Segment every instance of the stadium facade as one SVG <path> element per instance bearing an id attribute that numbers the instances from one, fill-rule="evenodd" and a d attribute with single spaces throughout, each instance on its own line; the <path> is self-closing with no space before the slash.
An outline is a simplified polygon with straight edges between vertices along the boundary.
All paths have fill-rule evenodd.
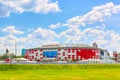
<path id="1" fill-rule="evenodd" d="M 86 44 L 66 44 L 58 45 L 60 44 L 48 45 L 42 45 L 42 46 L 38 48 L 24 49 L 22 51 L 22 55 L 24 55 L 26 59 L 30 60 L 31 61 L 39 61 L 51 59 L 59 61 L 66 61 L 70 60 L 75 61 L 83 60 L 92 59 L 106 59 L 104 58 L 109 57 L 109 55 L 108 51 L 104 49 L 98 48 L 96 43 L 93 43 L 92 47 Z"/>

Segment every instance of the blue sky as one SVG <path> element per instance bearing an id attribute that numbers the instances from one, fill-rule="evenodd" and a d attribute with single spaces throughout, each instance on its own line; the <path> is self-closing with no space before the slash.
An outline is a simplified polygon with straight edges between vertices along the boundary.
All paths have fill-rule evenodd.
<path id="1" fill-rule="evenodd" d="M 8 48 L 10 52 L 14 53 L 15 51 L 14 45 L 17 43 L 17 54 L 20 55 L 21 53 L 21 49 L 24 48 L 29 48 L 38 47 L 43 44 L 70 43 L 68 44 L 77 43 L 85 43 L 90 45 L 94 42 L 96 42 L 99 46 L 101 48 L 107 49 L 109 52 L 116 51 L 120 52 L 119 47 L 120 49 L 120 1 L 118 0 L 0 0 L 0 50 L 1 50 L 0 54 L 4 53 L 6 48 Z"/>

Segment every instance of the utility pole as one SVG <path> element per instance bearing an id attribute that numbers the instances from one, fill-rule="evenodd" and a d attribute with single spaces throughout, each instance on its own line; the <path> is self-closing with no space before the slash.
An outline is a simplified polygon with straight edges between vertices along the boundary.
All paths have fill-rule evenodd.
<path id="1" fill-rule="evenodd" d="M 14 57 L 17 58 L 17 44 L 15 41 L 15 55 L 16 57 Z M 15 59 L 16 63 L 18 61 Z"/>

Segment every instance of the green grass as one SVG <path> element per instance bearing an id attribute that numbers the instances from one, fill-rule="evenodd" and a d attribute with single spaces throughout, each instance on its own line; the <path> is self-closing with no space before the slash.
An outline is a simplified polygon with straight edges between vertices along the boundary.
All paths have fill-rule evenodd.
<path id="1" fill-rule="evenodd" d="M 9 65 L 1 64 L 0 67 L 0 80 L 120 80 L 120 65 L 118 64 L 108 64 L 110 65 L 100 64 L 85 65 L 71 64 L 67 65 L 53 64 L 40 64 L 34 65 L 36 64 L 25 65 L 21 64 L 13 65 Z"/>

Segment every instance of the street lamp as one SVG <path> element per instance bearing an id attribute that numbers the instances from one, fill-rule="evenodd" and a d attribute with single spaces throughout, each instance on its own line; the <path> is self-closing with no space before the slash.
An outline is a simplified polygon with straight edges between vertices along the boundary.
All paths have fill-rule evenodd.
<path id="1" fill-rule="evenodd" d="M 15 41 L 15 59 L 16 57 L 15 61 L 17 62 L 17 43 Z"/>

